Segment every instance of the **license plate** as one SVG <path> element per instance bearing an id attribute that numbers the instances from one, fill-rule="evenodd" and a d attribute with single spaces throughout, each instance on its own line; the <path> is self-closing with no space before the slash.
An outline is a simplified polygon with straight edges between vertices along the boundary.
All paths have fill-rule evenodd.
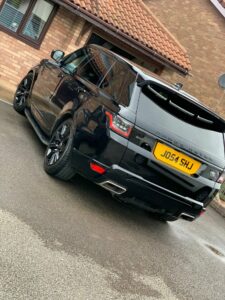
<path id="1" fill-rule="evenodd" d="M 180 152 L 179 152 L 168 146 L 159 142 L 158 142 L 154 150 L 154 155 L 156 158 L 158 160 L 178 170 L 190 175 L 195 174 L 199 169 L 201 165 L 201 163 Z"/>

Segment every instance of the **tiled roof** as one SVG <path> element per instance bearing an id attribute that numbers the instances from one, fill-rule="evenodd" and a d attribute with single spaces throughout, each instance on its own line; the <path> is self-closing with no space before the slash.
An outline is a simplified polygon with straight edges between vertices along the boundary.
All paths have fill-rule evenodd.
<path id="1" fill-rule="evenodd" d="M 121 33 L 133 39 L 133 42 L 138 44 L 152 53 L 154 53 L 162 59 L 166 59 L 170 63 L 175 65 L 182 69 L 183 72 L 190 71 L 191 67 L 188 56 L 184 48 L 179 43 L 150 11 L 141 0 L 63 0 L 63 2 L 68 3 L 78 9 L 85 11 L 104 22 L 106 26 L 108 25 L 112 26 L 119 35 Z"/>

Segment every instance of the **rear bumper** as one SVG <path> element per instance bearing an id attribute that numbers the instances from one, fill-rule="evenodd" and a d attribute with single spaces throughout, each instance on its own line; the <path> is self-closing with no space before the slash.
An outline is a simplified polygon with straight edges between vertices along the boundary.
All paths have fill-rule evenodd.
<path id="1" fill-rule="evenodd" d="M 116 183 L 125 189 L 126 189 L 126 192 L 120 194 L 118 197 L 127 202 L 132 203 L 140 207 L 162 213 L 166 212 L 177 216 L 178 218 L 181 214 L 185 214 L 195 219 L 204 209 L 204 204 L 188 197 L 185 197 L 146 180 L 142 177 L 128 171 L 114 164 L 107 174 L 107 178 Z"/>
<path id="2" fill-rule="evenodd" d="M 110 167 L 102 164 L 96 160 L 95 162 L 104 167 L 106 170 L 105 174 L 101 175 L 97 174 L 90 169 L 90 162 L 94 161 L 86 156 L 85 156 L 78 151 L 74 150 L 73 162 L 76 169 L 80 174 L 99 185 L 100 185 L 109 190 L 118 198 L 124 201 L 148 210 L 163 213 L 169 213 L 178 217 L 183 214 L 189 216 L 189 219 L 194 219 L 200 215 L 205 209 L 204 204 L 193 199 L 173 192 L 147 180 L 138 175 L 123 168 L 115 164 Z M 119 189 L 112 190 L 109 185 L 105 185 L 106 182 L 110 182 L 110 184 L 114 184 Z"/>

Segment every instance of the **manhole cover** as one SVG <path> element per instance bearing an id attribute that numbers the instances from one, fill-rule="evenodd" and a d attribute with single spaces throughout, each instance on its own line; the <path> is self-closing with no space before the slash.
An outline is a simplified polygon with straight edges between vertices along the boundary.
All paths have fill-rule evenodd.
<path id="1" fill-rule="evenodd" d="M 221 257 L 225 257 L 225 255 L 219 251 L 219 250 L 214 247 L 210 245 L 207 245 L 206 243 L 207 248 L 208 248 L 215 254 Z"/>

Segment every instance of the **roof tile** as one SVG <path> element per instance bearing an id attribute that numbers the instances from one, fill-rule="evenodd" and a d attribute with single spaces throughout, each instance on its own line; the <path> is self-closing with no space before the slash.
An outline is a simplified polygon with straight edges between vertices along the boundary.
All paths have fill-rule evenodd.
<path id="1" fill-rule="evenodd" d="M 190 71 L 191 67 L 189 59 L 186 51 L 172 35 L 168 31 L 144 4 L 141 0 L 62 0 L 65 2 L 73 3 L 75 8 L 78 6 L 82 8 L 118 29 L 144 46 L 146 46 L 168 60 L 174 63 L 186 71 Z"/>

